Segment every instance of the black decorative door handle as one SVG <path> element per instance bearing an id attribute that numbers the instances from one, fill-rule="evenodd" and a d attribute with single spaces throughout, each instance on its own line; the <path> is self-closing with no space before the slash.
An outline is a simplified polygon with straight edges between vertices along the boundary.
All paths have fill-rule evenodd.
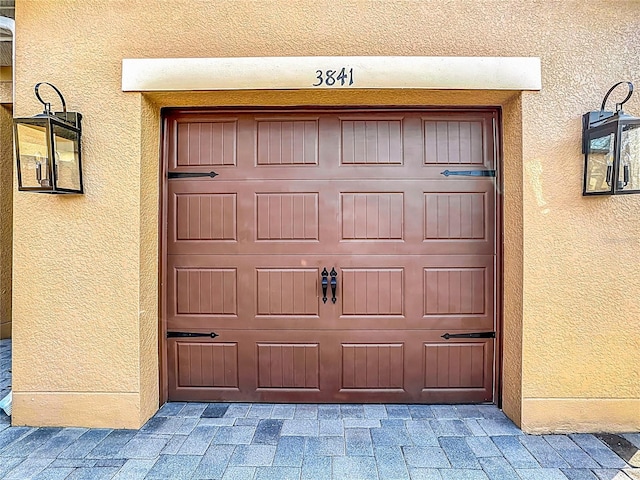
<path id="1" fill-rule="evenodd" d="M 337 281 L 337 273 L 333 267 L 330 273 L 331 279 L 330 283 L 331 283 L 332 296 L 331 300 L 335 305 L 337 298 L 336 299 Z"/>
<path id="2" fill-rule="evenodd" d="M 328 282 L 328 277 L 329 273 L 325 267 L 322 271 L 321 273 L 322 277 L 321 286 L 322 284 L 323 299 L 322 297 L 323 303 L 327 303 L 327 291 L 329 280 Z"/>

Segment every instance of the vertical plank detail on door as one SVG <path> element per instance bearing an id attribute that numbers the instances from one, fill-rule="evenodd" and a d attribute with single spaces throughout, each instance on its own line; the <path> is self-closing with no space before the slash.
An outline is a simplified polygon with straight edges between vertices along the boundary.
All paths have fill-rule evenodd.
<path id="1" fill-rule="evenodd" d="M 448 268 L 430 268 L 424 268 L 424 315 L 480 315 L 486 313 L 486 268 L 482 267 Z"/>
<path id="2" fill-rule="evenodd" d="M 228 241 L 237 239 L 236 221 L 237 217 L 236 194 L 181 194 L 175 194 L 176 210 L 176 227 L 177 240 L 219 240 Z"/>
<path id="3" fill-rule="evenodd" d="M 256 193 L 257 240 L 318 240 L 319 225 L 318 210 L 318 193 Z"/>
<path id="4" fill-rule="evenodd" d="M 425 164 L 476 165 L 482 165 L 484 161 L 483 126 L 481 121 L 424 121 Z"/>
<path id="5" fill-rule="evenodd" d="M 237 273 L 235 268 L 176 268 L 176 292 L 177 314 L 186 314 L 233 315 L 237 315 Z"/>
<path id="6" fill-rule="evenodd" d="M 236 153 L 237 121 L 221 121 L 219 122 L 200 122 L 178 123 L 177 130 L 177 166 L 236 166 L 237 151 Z"/>
<path id="7" fill-rule="evenodd" d="M 403 281 L 403 269 L 399 268 L 342 268 L 342 315 L 403 315 L 404 286 Z"/>
<path id="8" fill-rule="evenodd" d="M 482 388 L 485 383 L 485 368 L 486 343 L 470 343 L 449 343 L 445 344 L 433 343 L 424 344 L 424 389 L 463 388 Z"/>
<path id="9" fill-rule="evenodd" d="M 280 344 L 258 343 L 258 388 L 267 388 L 314 389 L 319 388 L 319 344 Z"/>
<path id="10" fill-rule="evenodd" d="M 318 315 L 318 279 L 319 273 L 317 269 L 293 268 L 289 269 L 257 269 L 257 316 L 271 316 L 276 315 L 301 316 Z"/>
<path id="11" fill-rule="evenodd" d="M 236 343 L 206 343 L 186 342 L 178 341 L 176 346 L 177 352 L 177 382 L 179 387 L 201 387 L 238 388 L 238 360 Z"/>
<path id="12" fill-rule="evenodd" d="M 424 193 L 424 200 L 424 240 L 441 240 L 445 239 L 460 240 L 484 240 L 487 235 L 487 229 L 485 216 L 486 206 L 485 201 L 486 194 L 481 192 L 475 193 L 461 192 L 457 193 Z"/>
<path id="13" fill-rule="evenodd" d="M 318 161 L 318 122 L 314 120 L 280 121 L 270 121 L 258 120 L 257 125 L 257 165 L 316 165 Z"/>
<path id="14" fill-rule="evenodd" d="M 404 224 L 404 193 L 341 193 L 341 216 L 342 240 L 402 240 Z"/>
<path id="15" fill-rule="evenodd" d="M 402 124 L 400 120 L 341 120 L 342 153 L 341 164 L 353 164 L 399 165 L 403 163 Z"/>
<path id="16" fill-rule="evenodd" d="M 402 389 L 404 385 L 404 344 L 342 344 L 342 389 Z"/>

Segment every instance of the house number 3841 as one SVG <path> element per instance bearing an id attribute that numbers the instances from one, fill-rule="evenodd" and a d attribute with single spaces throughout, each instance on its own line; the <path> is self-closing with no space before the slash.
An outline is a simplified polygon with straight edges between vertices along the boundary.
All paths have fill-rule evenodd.
<path id="1" fill-rule="evenodd" d="M 344 67 L 339 70 L 316 70 L 316 82 L 311 86 L 318 87 L 324 85 L 330 87 L 346 86 L 350 86 L 354 84 L 353 76 L 353 68 L 348 69 Z"/>

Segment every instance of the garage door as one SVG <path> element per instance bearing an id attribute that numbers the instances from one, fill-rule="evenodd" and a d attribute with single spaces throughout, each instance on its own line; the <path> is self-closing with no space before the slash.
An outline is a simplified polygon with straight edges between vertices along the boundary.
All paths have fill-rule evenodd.
<path id="1" fill-rule="evenodd" d="M 496 111 L 445 112 L 413 111 L 174 112 L 165 116 L 166 200 L 166 248 L 165 289 L 166 377 L 169 400 L 296 402 L 484 402 L 494 400 L 496 247 L 495 137 Z"/>

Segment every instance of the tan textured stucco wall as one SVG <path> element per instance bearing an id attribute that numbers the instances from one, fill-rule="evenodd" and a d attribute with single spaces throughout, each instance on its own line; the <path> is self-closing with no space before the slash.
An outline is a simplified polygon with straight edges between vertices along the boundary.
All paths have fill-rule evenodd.
<path id="1" fill-rule="evenodd" d="M 12 104 L 0 104 L 0 339 L 11 337 L 12 317 L 11 305 L 12 285 L 12 214 L 13 192 L 13 176 L 12 121 Z"/>
<path id="2" fill-rule="evenodd" d="M 640 1 L 505 2 L 450 1 L 446 2 L 287 2 L 218 2 L 186 0 L 149 4 L 119 1 L 17 0 L 16 115 L 31 115 L 40 109 L 32 93 L 33 84 L 46 79 L 64 92 L 70 109 L 84 113 L 84 150 L 86 195 L 70 199 L 17 193 L 14 200 L 14 424 L 139 426 L 157 407 L 158 217 L 159 107 L 175 105 L 415 104 L 502 105 L 504 110 L 505 270 L 504 317 L 505 328 L 504 409 L 528 431 L 640 429 L 640 304 L 630 292 L 640 292 L 640 222 L 636 222 L 640 196 L 590 199 L 581 197 L 580 117 L 583 112 L 598 107 L 604 93 L 615 81 L 640 78 L 636 37 L 640 20 Z M 261 92 L 157 94 L 147 96 L 120 92 L 121 58 L 161 57 L 278 56 L 282 55 L 363 55 L 538 56 L 542 58 L 543 88 L 540 93 L 426 92 Z M 640 99 L 636 95 L 627 110 L 640 116 Z"/>

